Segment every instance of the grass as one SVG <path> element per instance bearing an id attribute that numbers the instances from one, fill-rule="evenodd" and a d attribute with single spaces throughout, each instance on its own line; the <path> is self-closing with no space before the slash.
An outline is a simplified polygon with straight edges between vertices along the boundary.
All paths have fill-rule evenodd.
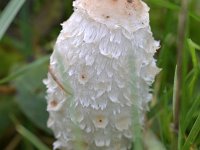
<path id="1" fill-rule="evenodd" d="M 10 2 L 2 13 L 1 15 L 0 22 L 1 27 L 0 30 L 0 39 L 1 39 L 7 29 L 12 21 L 16 15 L 18 11 L 19 11 L 23 4 L 24 4 L 25 0 L 14 0 L 10 1 Z"/>
<path id="2" fill-rule="evenodd" d="M 16 149 L 21 150 L 28 149 L 32 150 L 37 149 L 51 149 L 54 139 L 51 132 L 46 128 L 47 115 L 43 111 L 46 109 L 44 95 L 45 88 L 42 84 L 42 80 L 46 75 L 48 58 L 52 51 L 53 44 L 61 28 L 59 24 L 68 18 L 72 12 L 71 1 L 67 0 L 53 0 L 50 5 L 48 0 L 36 0 L 33 2 L 22 0 L 12 0 L 7 4 L 0 2 L 0 59 L 0 139 L 0 148 L 7 150 Z M 157 65 L 162 69 L 153 86 L 154 92 L 154 96 L 150 105 L 150 109 L 147 113 L 147 118 L 144 135 L 138 132 L 138 136 L 146 140 L 145 144 L 149 146 L 149 150 L 161 149 L 174 150 L 200 150 L 200 144 L 200 62 L 200 14 L 198 11 L 200 8 L 200 1 L 196 0 L 188 1 L 188 12 L 184 15 L 185 21 L 185 26 L 181 30 L 180 23 L 180 13 L 182 13 L 183 5 L 181 0 L 146 0 L 151 9 L 150 13 L 151 25 L 155 38 L 161 40 L 161 47 L 155 57 L 158 59 Z M 138 138 L 138 142 L 135 143 L 135 147 L 142 150 L 140 138 Z M 176 120 L 177 128 L 174 128 L 174 120 Z M 177 62 L 180 54 L 181 64 Z M 176 106 L 177 99 L 181 102 Z M 175 119 L 176 114 L 178 114 L 178 119 Z M 17 118 L 14 122 L 12 117 Z M 152 137 L 150 141 L 148 137 Z"/>

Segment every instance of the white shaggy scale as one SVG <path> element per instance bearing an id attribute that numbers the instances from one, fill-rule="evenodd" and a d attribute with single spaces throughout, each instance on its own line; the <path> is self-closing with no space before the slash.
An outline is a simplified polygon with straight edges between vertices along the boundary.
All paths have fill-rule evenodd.
<path id="1" fill-rule="evenodd" d="M 131 114 L 133 106 L 137 106 L 139 112 L 141 116 L 141 124 L 143 120 L 143 114 L 147 108 L 147 104 L 152 98 L 149 87 L 154 80 L 155 76 L 159 71 L 153 56 L 156 51 L 159 47 L 159 43 L 153 39 L 149 24 L 148 7 L 142 1 L 138 0 L 76 0 L 74 3 L 75 10 L 70 19 L 62 24 L 63 28 L 56 42 L 54 51 L 50 60 L 50 69 L 48 74 L 48 78 L 43 82 L 48 86 L 47 95 L 48 105 L 47 109 L 49 113 L 48 127 L 52 129 L 57 140 L 54 144 L 54 149 L 73 150 L 77 150 L 81 147 L 82 150 L 125 150 L 130 149 L 133 137 L 132 128 L 133 122 Z"/>

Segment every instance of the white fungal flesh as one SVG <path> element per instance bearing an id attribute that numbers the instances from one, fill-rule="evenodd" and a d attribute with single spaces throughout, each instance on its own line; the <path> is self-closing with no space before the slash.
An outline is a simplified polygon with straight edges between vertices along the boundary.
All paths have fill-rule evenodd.
<path id="1" fill-rule="evenodd" d="M 63 28 L 56 42 L 54 51 L 50 60 L 50 70 L 48 74 L 48 78 L 44 82 L 47 86 L 47 97 L 48 105 L 47 109 L 49 113 L 48 127 L 52 129 L 57 140 L 54 144 L 54 149 L 77 150 L 79 146 L 84 150 L 126 150 L 130 148 L 134 133 L 132 133 L 133 117 L 131 116 L 132 106 L 137 106 L 140 116 L 147 108 L 147 103 L 151 100 L 152 96 L 149 86 L 153 83 L 155 76 L 159 71 L 156 65 L 155 59 L 153 58 L 154 54 L 159 47 L 159 43 L 153 39 L 149 24 L 148 11 L 148 6 L 139 0 L 78 0 L 74 2 L 75 10 L 70 19 L 62 24 Z"/>

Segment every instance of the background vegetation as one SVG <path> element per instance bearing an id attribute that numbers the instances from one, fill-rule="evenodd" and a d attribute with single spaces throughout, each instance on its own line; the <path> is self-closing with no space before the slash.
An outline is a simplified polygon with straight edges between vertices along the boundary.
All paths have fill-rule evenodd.
<path id="1" fill-rule="evenodd" d="M 53 137 L 51 132 L 46 126 L 47 117 L 45 97 L 45 88 L 41 80 L 46 77 L 49 58 L 55 41 L 61 29 L 60 23 L 67 19 L 72 14 L 72 0 L 10 0 L 9 5 L 7 0 L 1 0 L 0 3 L 0 149 L 11 150 L 35 150 L 33 149 L 47 150 L 52 148 Z M 161 47 L 155 57 L 158 59 L 158 65 L 162 70 L 153 86 L 154 90 L 154 98 L 150 105 L 150 110 L 147 114 L 146 124 L 144 137 L 149 140 L 145 143 L 153 150 L 169 149 L 170 150 L 196 150 L 200 149 L 200 65 L 200 6 L 200 0 L 146 0 L 147 4 L 151 7 L 150 15 L 152 28 L 155 38 L 161 40 Z"/>

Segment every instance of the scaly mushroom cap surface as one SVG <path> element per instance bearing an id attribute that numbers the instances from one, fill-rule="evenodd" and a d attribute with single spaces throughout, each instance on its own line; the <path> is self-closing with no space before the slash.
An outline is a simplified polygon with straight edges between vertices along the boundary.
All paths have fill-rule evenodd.
<path id="1" fill-rule="evenodd" d="M 83 150 L 125 150 L 130 149 L 134 136 L 132 129 L 135 120 L 132 111 L 137 111 L 140 117 L 139 124 L 143 125 L 144 112 L 148 109 L 147 104 L 152 98 L 151 90 L 149 87 L 153 82 L 155 77 L 159 70 L 156 66 L 156 61 L 153 57 L 156 51 L 159 47 L 159 42 L 155 41 L 150 30 L 149 21 L 148 8 L 146 4 L 139 0 L 76 0 L 74 3 L 74 12 L 70 18 L 62 24 L 63 28 L 57 39 L 50 62 L 48 77 L 44 82 L 47 87 L 47 100 L 48 104 L 47 109 L 49 113 L 48 127 L 52 129 L 57 140 L 54 144 L 54 149 L 73 150 L 78 150 L 79 148 Z"/>

